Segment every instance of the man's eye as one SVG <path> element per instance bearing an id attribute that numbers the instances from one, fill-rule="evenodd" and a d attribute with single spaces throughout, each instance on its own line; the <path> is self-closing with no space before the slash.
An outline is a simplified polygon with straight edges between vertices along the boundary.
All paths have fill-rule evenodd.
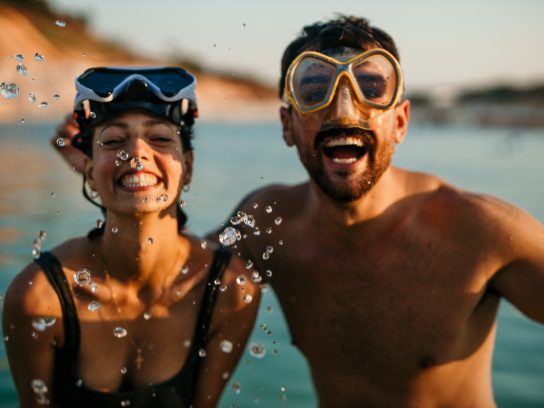
<path id="1" fill-rule="evenodd" d="M 162 143 L 169 143 L 173 141 L 171 137 L 167 136 L 159 135 L 154 135 L 150 137 L 149 136 L 149 140 L 153 141 L 151 142 Z"/>
<path id="2" fill-rule="evenodd" d="M 101 145 L 105 147 L 112 147 L 121 145 L 124 141 L 123 139 L 117 138 L 111 138 L 107 139 L 103 139 L 101 142 Z"/>

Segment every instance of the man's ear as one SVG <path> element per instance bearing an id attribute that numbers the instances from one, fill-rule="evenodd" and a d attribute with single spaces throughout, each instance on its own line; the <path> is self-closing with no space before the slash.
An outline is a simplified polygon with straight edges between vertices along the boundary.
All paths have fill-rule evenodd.
<path id="1" fill-rule="evenodd" d="M 183 153 L 184 163 L 184 167 L 183 184 L 186 185 L 190 184 L 192 178 L 193 166 L 193 161 L 194 157 L 193 152 L 192 150 L 189 150 Z"/>
<path id="2" fill-rule="evenodd" d="M 289 107 L 282 106 L 279 111 L 280 115 L 281 125 L 282 123 L 283 137 L 286 144 L 290 147 L 294 145 L 291 117 L 291 111 Z"/>
<path id="3" fill-rule="evenodd" d="M 402 143 L 405 137 L 408 127 L 409 118 L 410 114 L 410 100 L 405 100 L 401 102 L 394 108 L 395 112 L 395 141 L 397 144 Z"/>

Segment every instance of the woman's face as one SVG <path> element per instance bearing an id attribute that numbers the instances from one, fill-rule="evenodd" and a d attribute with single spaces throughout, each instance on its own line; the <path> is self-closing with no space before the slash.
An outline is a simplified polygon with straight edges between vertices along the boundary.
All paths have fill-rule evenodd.
<path id="1" fill-rule="evenodd" d="M 109 212 L 131 214 L 154 212 L 169 208 L 173 209 L 183 185 L 190 182 L 192 167 L 192 152 L 183 152 L 181 141 L 177 126 L 168 121 L 140 111 L 128 111 L 100 125 L 95 129 L 93 139 L 93 159 L 87 159 L 85 172 L 90 188 L 98 192 L 103 205 Z"/>

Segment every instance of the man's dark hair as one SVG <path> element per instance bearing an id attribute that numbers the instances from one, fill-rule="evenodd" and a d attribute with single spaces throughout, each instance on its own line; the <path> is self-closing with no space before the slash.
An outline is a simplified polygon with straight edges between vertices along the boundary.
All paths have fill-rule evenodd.
<path id="1" fill-rule="evenodd" d="M 341 47 L 345 47 L 361 49 L 371 46 L 377 46 L 388 51 L 400 62 L 400 60 L 394 40 L 385 32 L 378 28 L 370 26 L 367 19 L 353 16 L 338 15 L 335 19 L 323 22 L 318 22 L 304 27 L 299 36 L 288 45 L 283 54 L 281 65 L 281 76 L 279 84 L 279 97 L 283 98 L 285 84 L 286 74 L 290 64 L 301 52 L 309 50 L 319 51 Z"/>

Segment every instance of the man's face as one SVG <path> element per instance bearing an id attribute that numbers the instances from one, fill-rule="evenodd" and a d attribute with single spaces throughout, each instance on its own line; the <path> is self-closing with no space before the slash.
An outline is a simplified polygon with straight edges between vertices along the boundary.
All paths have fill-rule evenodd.
<path id="1" fill-rule="evenodd" d="M 296 146 L 300 158 L 311 178 L 326 195 L 339 202 L 351 202 L 360 198 L 373 187 L 390 165 L 395 144 L 403 140 L 408 117 L 408 101 L 402 102 L 396 107 L 387 111 L 380 111 L 374 117 L 368 107 L 358 101 L 347 78 L 342 77 L 331 105 L 321 110 L 307 114 L 298 113 L 294 108 L 282 108 L 282 120 L 287 144 Z M 323 53 L 339 60 L 346 60 L 362 52 L 364 50 L 344 48 Z"/>

